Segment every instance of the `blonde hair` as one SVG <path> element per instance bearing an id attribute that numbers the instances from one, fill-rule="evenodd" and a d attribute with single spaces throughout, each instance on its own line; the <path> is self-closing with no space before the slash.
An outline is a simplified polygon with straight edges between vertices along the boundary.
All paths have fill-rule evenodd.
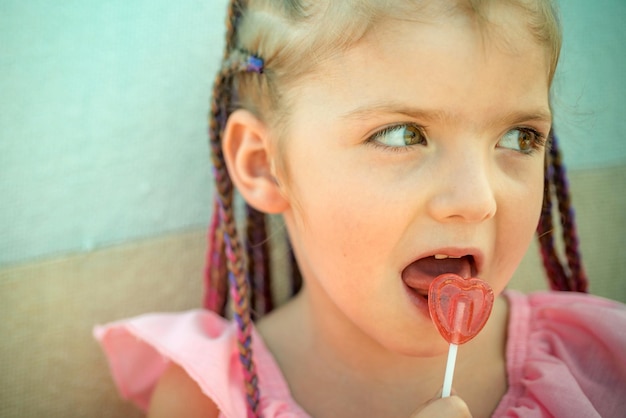
<path id="1" fill-rule="evenodd" d="M 263 78 L 244 73 L 237 77 L 238 106 L 245 107 L 270 124 L 277 124 L 288 115 L 289 101 L 286 92 L 302 77 L 313 72 L 318 65 L 326 59 L 349 48 L 383 20 L 388 19 L 406 20 L 408 16 L 416 22 L 440 13 L 465 13 L 478 22 L 482 29 L 493 23 L 489 19 L 490 8 L 496 4 L 502 4 L 504 0 L 462 0 L 433 2 L 422 0 L 343 0 L 339 1 L 319 0 L 252 0 L 243 10 L 237 29 L 236 47 L 255 53 L 264 59 L 265 65 Z M 556 6 L 553 0 L 506 0 L 507 3 L 518 8 L 520 12 L 526 15 L 529 32 L 540 44 L 544 45 L 549 56 L 549 77 L 550 83 L 555 72 L 561 47 L 561 31 Z"/>

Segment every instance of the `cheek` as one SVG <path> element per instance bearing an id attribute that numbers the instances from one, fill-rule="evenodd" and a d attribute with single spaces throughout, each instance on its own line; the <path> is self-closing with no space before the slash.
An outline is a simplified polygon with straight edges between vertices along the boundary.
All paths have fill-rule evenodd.
<path id="1" fill-rule="evenodd" d="M 520 208 L 526 208 L 526 213 L 531 231 L 531 236 L 535 232 L 539 219 L 543 204 L 544 188 L 544 165 L 542 161 L 540 166 L 534 171 L 532 176 L 529 178 L 530 182 L 530 186 L 524 201 Z"/>
<path id="2" fill-rule="evenodd" d="M 380 234 L 383 227 L 386 222 L 381 218 L 377 204 L 371 199 L 375 198 L 362 190 L 362 186 L 349 187 L 331 179 L 306 179 L 306 194 L 295 194 L 298 206 L 294 208 L 294 214 L 298 221 L 303 232 L 316 241 L 323 242 L 328 248 L 332 247 L 337 256 L 346 256 L 354 252 L 355 248 L 373 247 L 377 238 L 381 238 Z"/>
<path id="3" fill-rule="evenodd" d="M 544 160 L 543 156 L 535 155 L 530 161 L 520 160 L 510 162 L 502 168 L 502 178 L 507 179 L 500 184 L 502 197 L 498 203 L 499 208 L 511 227 L 519 232 L 526 231 L 523 236 L 532 235 L 537 225 L 543 201 L 544 175 Z"/>
<path id="4" fill-rule="evenodd" d="M 528 175 L 526 183 L 518 183 L 516 187 L 511 186 L 511 191 L 500 203 L 498 208 L 500 219 L 496 249 L 499 255 L 497 259 L 496 273 L 501 280 L 510 279 L 526 252 L 535 233 L 541 211 L 543 199 L 543 169 Z"/>
<path id="5" fill-rule="evenodd" d="M 363 275 L 375 268 L 382 268 L 384 256 L 393 246 L 393 230 L 397 229 L 399 223 L 390 211 L 390 207 L 395 207 L 383 195 L 378 183 L 350 174 L 357 171 L 348 164 L 341 167 L 337 166 L 332 170 L 324 170 L 321 166 L 309 164 L 308 170 L 294 171 L 292 179 L 292 195 L 297 203 L 292 212 L 296 233 L 302 245 L 303 252 L 310 261 L 311 268 L 322 276 L 328 275 L 331 271 L 341 276 Z"/>

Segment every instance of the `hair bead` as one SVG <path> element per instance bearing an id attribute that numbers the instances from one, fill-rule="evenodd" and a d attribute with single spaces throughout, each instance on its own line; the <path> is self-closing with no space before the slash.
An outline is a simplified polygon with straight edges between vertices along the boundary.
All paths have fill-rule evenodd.
<path id="1" fill-rule="evenodd" d="M 246 71 L 248 72 L 263 73 L 264 67 L 264 63 L 263 59 L 253 55 L 249 55 L 247 59 L 247 64 Z"/>
<path id="2" fill-rule="evenodd" d="M 264 60 L 261 58 L 245 50 L 236 47 L 235 49 L 231 50 L 223 62 L 221 71 L 234 73 L 241 72 L 250 72 L 260 74 L 262 74 L 264 70 Z"/>

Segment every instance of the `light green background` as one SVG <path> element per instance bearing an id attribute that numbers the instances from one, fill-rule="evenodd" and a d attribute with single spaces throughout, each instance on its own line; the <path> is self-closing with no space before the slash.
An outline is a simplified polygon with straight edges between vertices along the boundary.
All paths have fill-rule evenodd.
<path id="1" fill-rule="evenodd" d="M 107 1 L 0 0 L 0 267 L 39 258 L 71 253 L 207 225 L 210 211 L 211 181 L 206 126 L 210 89 L 222 47 L 225 0 L 189 0 L 178 2 L 161 0 Z M 556 125 L 562 139 L 570 169 L 583 169 L 626 164 L 626 142 L 623 137 L 626 102 L 626 50 L 626 2 L 619 0 L 563 0 L 561 5 L 565 38 L 560 69 L 555 84 Z"/>

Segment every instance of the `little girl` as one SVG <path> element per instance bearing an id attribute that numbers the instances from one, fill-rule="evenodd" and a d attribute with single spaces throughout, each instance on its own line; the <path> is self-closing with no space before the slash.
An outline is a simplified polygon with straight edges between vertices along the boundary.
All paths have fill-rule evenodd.
<path id="1" fill-rule="evenodd" d="M 579 293 L 550 291 L 527 296 L 505 289 L 537 230 L 547 271 L 553 290 L 586 291 L 564 176 L 552 127 L 549 93 L 562 39 L 551 0 L 234 0 L 230 7 L 225 58 L 215 83 L 210 128 L 217 196 L 210 238 L 207 310 L 173 314 L 152 314 L 95 329 L 121 392 L 154 417 L 490 417 L 619 417 L 626 411 L 626 310 L 621 304 Z M 479 278 L 490 284 L 497 298 L 485 328 L 458 352 L 453 397 L 439 397 L 448 346 L 431 321 L 428 309 L 428 285 L 442 272 Z M 289 275 L 296 295 L 274 311 L 265 214 L 282 214 L 295 267 Z M 232 205 L 235 187 L 246 202 L 247 234 L 241 244 Z M 557 197 L 566 255 L 560 258 L 553 244 L 552 201 Z"/>

